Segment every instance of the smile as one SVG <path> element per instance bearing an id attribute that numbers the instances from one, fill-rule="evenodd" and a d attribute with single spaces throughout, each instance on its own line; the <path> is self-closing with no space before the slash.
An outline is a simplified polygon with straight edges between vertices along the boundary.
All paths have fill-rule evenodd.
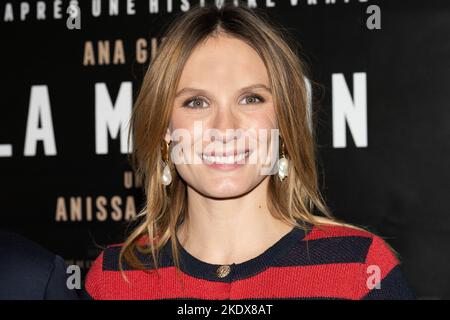
<path id="1" fill-rule="evenodd" d="M 233 164 L 240 163 L 244 158 L 248 157 L 251 152 L 248 150 L 246 150 L 241 152 L 230 155 L 221 155 L 223 156 L 218 155 L 210 154 L 212 155 L 202 154 L 202 158 L 205 163 L 210 164 Z"/>

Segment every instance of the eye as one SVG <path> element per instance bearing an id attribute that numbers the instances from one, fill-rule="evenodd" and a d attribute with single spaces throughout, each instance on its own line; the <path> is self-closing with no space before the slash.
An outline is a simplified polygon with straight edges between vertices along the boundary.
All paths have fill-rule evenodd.
<path id="1" fill-rule="evenodd" d="M 199 109 L 206 108 L 206 106 L 202 106 L 203 101 L 205 104 L 206 102 L 205 100 L 198 97 L 196 97 L 186 101 L 183 103 L 183 107 L 195 109 Z"/>
<path id="2" fill-rule="evenodd" d="M 261 103 L 265 101 L 262 97 L 256 94 L 251 94 L 253 95 L 249 95 L 244 98 L 243 101 L 247 101 L 248 102 L 243 104 Z M 257 101 L 258 101 L 259 99 L 259 102 L 254 102 Z"/>

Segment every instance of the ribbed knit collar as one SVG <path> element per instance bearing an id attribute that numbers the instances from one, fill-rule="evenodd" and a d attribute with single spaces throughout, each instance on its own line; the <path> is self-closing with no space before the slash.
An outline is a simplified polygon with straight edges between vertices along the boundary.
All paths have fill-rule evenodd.
<path id="1" fill-rule="evenodd" d="M 180 269 L 185 273 L 191 276 L 202 279 L 219 282 L 231 282 L 236 280 L 248 278 L 257 274 L 263 271 L 272 265 L 280 257 L 289 254 L 290 250 L 301 241 L 311 231 L 312 225 L 306 223 L 307 229 L 306 233 L 302 228 L 294 228 L 286 234 L 270 247 L 256 257 L 241 263 L 234 263 L 230 264 L 230 272 L 222 278 L 217 275 L 217 271 L 221 264 L 211 264 L 198 259 L 185 250 L 176 235 L 176 240 L 178 245 L 180 257 Z M 167 245 L 166 252 L 170 251 Z"/>

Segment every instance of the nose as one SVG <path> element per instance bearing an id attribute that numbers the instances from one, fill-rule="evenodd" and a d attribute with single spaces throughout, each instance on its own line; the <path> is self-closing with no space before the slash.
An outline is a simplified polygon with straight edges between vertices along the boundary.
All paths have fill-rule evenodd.
<path id="1" fill-rule="evenodd" d="M 239 138 L 238 135 L 240 130 L 238 130 L 239 126 L 238 120 L 232 111 L 230 107 L 228 107 L 220 110 L 215 114 L 213 124 L 214 134 L 210 137 L 211 141 L 219 141 L 225 144 L 235 139 Z"/>

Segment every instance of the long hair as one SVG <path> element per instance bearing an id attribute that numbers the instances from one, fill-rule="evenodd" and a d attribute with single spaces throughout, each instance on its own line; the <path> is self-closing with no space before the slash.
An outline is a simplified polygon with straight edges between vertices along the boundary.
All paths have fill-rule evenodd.
<path id="1" fill-rule="evenodd" d="M 246 42 L 258 53 L 267 68 L 279 130 L 285 146 L 285 153 L 290 162 L 287 178 L 280 182 L 276 175 L 269 175 L 268 206 L 272 215 L 292 226 L 307 229 L 307 223 L 317 226 L 322 224 L 316 220 L 317 215 L 336 221 L 326 204 L 319 190 L 316 157 L 317 146 L 314 132 L 316 112 L 308 110 L 308 72 L 305 64 L 300 58 L 298 45 L 289 34 L 279 25 L 270 20 L 265 11 L 225 3 L 223 6 L 210 5 L 193 7 L 188 12 L 178 15 L 168 26 L 158 52 L 149 65 L 132 112 L 129 137 L 133 136 L 133 146 L 131 156 L 131 164 L 145 191 L 146 200 L 145 205 L 138 215 L 138 223 L 122 247 L 119 260 L 119 266 L 122 271 L 123 259 L 135 268 L 146 269 L 137 253 L 152 254 L 154 269 L 158 271 L 158 257 L 161 247 L 170 241 L 174 262 L 179 271 L 179 256 L 176 239 L 176 228 L 183 221 L 187 214 L 187 202 L 186 183 L 178 175 L 172 163 L 170 165 L 173 178 L 172 183 L 166 187 L 160 182 L 163 168 L 161 144 L 169 124 L 175 93 L 184 65 L 194 48 L 210 37 L 221 35 L 231 36 Z M 142 244 L 140 240 L 144 238 L 149 240 Z"/>

